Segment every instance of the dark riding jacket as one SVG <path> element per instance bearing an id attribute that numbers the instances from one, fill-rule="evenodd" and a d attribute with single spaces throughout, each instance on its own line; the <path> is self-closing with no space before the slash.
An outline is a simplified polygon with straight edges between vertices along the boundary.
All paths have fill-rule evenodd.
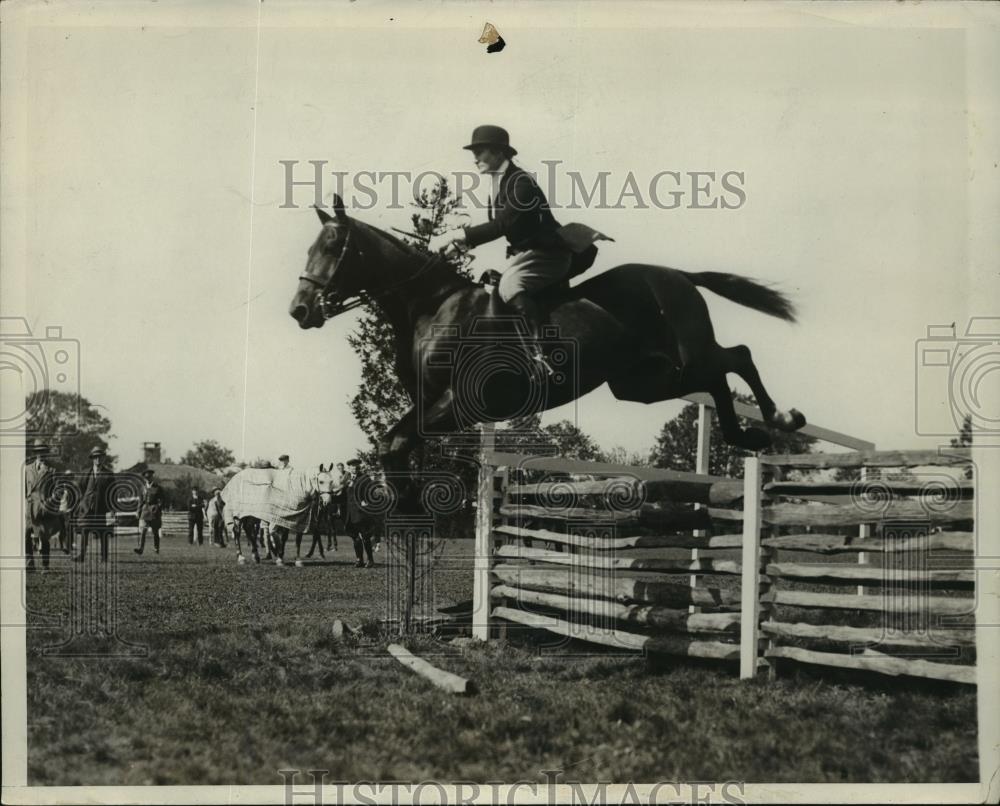
<path id="1" fill-rule="evenodd" d="M 95 473 L 93 468 L 87 470 L 83 475 L 80 482 L 82 492 L 80 504 L 77 511 L 77 519 L 84 525 L 94 527 L 106 527 L 106 515 L 113 510 L 109 492 L 114 480 L 114 473 L 109 469 L 102 467 Z"/>
<path id="2" fill-rule="evenodd" d="M 550 210 L 544 194 L 531 174 L 511 162 L 500 180 L 496 198 L 490 200 L 488 210 L 488 222 L 465 227 L 466 244 L 471 248 L 504 237 L 509 241 L 508 255 L 531 249 L 565 249 L 565 244 L 557 233 L 560 226 Z"/>

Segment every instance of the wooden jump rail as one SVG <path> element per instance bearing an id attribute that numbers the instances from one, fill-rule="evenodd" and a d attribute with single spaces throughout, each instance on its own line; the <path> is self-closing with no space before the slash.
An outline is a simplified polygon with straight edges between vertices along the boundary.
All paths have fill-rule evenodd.
<path id="1" fill-rule="evenodd" d="M 738 663 L 741 678 L 755 677 L 764 669 L 773 678 L 779 663 L 795 663 L 976 684 L 977 667 L 966 662 L 978 634 L 968 621 L 974 605 L 973 522 L 979 527 L 976 490 L 987 489 L 978 468 L 974 483 L 958 477 L 970 460 L 970 451 L 876 451 L 868 447 L 849 453 L 748 457 L 742 481 L 693 473 L 494 452 L 489 430 L 481 454 L 474 622 L 474 635 L 487 641 L 492 627 L 510 623 L 617 648 Z M 863 470 L 860 481 L 790 480 L 790 471 L 825 471 L 838 468 Z M 916 467 L 949 468 L 954 478 L 938 473 L 929 485 L 900 469 Z M 875 563 L 849 564 L 841 560 L 865 553 L 875 557 Z M 695 587 L 683 580 L 687 574 L 699 578 Z"/>

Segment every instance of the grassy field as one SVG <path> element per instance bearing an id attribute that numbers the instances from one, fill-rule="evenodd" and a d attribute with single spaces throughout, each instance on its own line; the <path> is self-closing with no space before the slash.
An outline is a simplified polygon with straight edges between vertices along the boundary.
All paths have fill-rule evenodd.
<path id="1" fill-rule="evenodd" d="M 461 699 L 438 691 L 385 655 L 385 638 L 335 640 L 330 626 L 336 617 L 355 624 L 382 617 L 386 582 L 385 566 L 357 570 L 346 538 L 333 558 L 301 568 L 237 565 L 232 550 L 188 546 L 185 538 L 167 537 L 161 555 L 134 556 L 130 539 L 118 540 L 119 635 L 146 650 L 145 658 L 65 658 L 43 654 L 66 634 L 51 622 L 68 608 L 69 565 L 57 557 L 52 573 L 28 577 L 28 688 L 29 782 L 33 784 L 281 784 L 278 769 L 329 769 L 331 780 L 542 780 L 542 770 L 565 770 L 563 780 L 742 780 L 750 782 L 953 782 L 977 780 L 974 691 L 964 688 L 790 674 L 773 683 L 740 683 L 731 669 L 596 654 L 582 645 L 546 646 L 539 636 L 514 635 L 508 643 L 413 641 L 412 647 L 441 666 L 476 680 L 479 696 Z M 440 603 L 471 599 L 470 540 L 449 544 L 447 568 L 434 577 Z"/>

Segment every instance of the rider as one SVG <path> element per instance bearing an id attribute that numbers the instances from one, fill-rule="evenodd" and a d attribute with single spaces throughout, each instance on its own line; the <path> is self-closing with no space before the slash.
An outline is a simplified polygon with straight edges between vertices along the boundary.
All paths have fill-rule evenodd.
<path id="1" fill-rule="evenodd" d="M 452 245 L 469 249 L 505 236 L 508 242 L 507 265 L 498 285 L 498 292 L 502 300 L 515 308 L 524 318 L 528 332 L 527 341 L 523 341 L 524 350 L 549 373 L 553 372 L 544 357 L 538 343 L 540 324 L 538 305 L 535 296 L 539 291 L 567 277 L 570 271 L 573 253 L 558 233 L 560 226 L 551 212 L 544 194 L 533 177 L 510 160 L 518 153 L 510 146 L 508 131 L 498 126 L 484 125 L 476 128 L 466 149 L 472 151 L 478 172 L 491 177 L 492 187 L 486 223 L 454 229 L 432 238 L 428 246 L 432 252 L 449 249 Z"/>

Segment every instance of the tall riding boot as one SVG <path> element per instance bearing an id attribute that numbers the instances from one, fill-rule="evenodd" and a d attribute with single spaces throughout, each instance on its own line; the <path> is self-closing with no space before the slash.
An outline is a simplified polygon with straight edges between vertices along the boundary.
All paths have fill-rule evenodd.
<path id="1" fill-rule="evenodd" d="M 538 303 L 526 292 L 519 292 L 507 302 L 523 317 L 527 332 L 526 334 L 518 327 L 517 332 L 522 346 L 530 359 L 538 363 L 547 375 L 553 375 L 554 371 L 543 354 L 539 341 L 540 329 L 540 313 Z"/>

